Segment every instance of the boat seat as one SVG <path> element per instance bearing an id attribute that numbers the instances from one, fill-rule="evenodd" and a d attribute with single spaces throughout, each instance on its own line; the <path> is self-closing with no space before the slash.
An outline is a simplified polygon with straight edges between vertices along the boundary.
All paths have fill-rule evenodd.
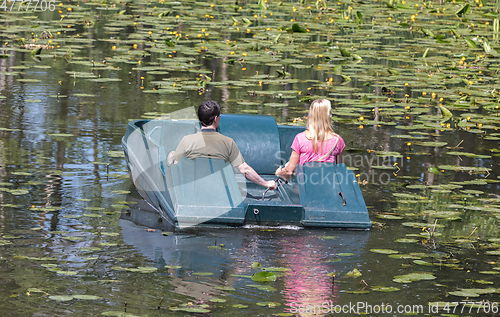
<path id="1" fill-rule="evenodd" d="M 162 121 L 161 129 L 157 129 L 161 132 L 161 136 L 159 150 L 159 161 L 160 169 L 164 175 L 167 168 L 167 161 L 166 161 L 168 154 L 176 149 L 181 140 L 184 136 L 193 134 L 199 131 L 200 127 L 199 121 L 191 120 L 166 120 Z"/>
<path id="2" fill-rule="evenodd" d="M 299 187 L 300 202 L 304 209 L 304 218 L 302 222 L 304 226 L 329 226 L 344 227 L 371 228 L 371 222 L 368 216 L 368 212 L 358 183 L 353 172 L 348 170 L 344 163 L 339 164 L 323 163 L 307 163 L 302 166 L 298 164 L 298 173 L 297 180 Z"/>
<path id="3" fill-rule="evenodd" d="M 194 134 L 200 130 L 200 125 L 199 121 L 191 120 L 180 120 L 176 121 L 164 120 L 162 123 L 162 131 L 161 144 L 167 152 L 174 151 L 177 147 L 181 140 L 184 136 Z"/>
<path id="4" fill-rule="evenodd" d="M 242 223 L 244 216 L 243 203 L 243 198 L 241 194 L 231 165 L 223 160 L 206 158 L 198 158 L 193 160 L 185 158 L 181 158 L 177 164 L 172 164 L 169 169 L 171 173 L 172 188 L 171 195 L 175 195 L 172 200 L 175 205 L 175 215 L 178 222 L 187 225 L 191 225 L 204 222 L 209 222 L 215 219 L 219 222 L 224 222 L 224 218 L 231 218 L 232 222 L 236 218 L 241 218 Z"/>
<path id="5" fill-rule="evenodd" d="M 302 126 L 289 126 L 281 125 L 278 126 L 280 142 L 281 154 L 282 161 L 283 165 L 289 161 L 292 151 L 291 146 L 296 135 L 304 131 L 306 127 Z"/>
<path id="6" fill-rule="evenodd" d="M 228 136 L 234 140 L 247 164 L 253 168 L 259 174 L 274 174 L 276 170 L 281 164 L 281 157 L 280 138 L 277 124 L 273 116 L 257 115 L 223 114 L 221 116 L 219 129 L 221 134 Z"/>

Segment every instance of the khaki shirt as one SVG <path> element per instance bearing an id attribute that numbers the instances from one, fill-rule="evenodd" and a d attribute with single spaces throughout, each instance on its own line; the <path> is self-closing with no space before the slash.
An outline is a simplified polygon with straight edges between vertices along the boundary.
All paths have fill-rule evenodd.
<path id="1" fill-rule="evenodd" d="M 245 162 L 234 140 L 217 132 L 213 129 L 208 129 L 194 134 L 183 137 L 174 153 L 173 157 L 177 162 L 181 157 L 185 157 L 189 159 L 194 159 L 200 157 L 207 158 L 222 159 L 226 162 L 230 162 L 232 166 L 236 167 Z"/>

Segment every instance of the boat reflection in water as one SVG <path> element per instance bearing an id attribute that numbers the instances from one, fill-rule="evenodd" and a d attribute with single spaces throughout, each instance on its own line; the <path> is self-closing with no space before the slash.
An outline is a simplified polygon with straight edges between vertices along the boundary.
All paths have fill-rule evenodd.
<path id="1" fill-rule="evenodd" d="M 119 223 L 122 229 L 123 241 L 132 246 L 162 269 L 168 264 L 169 282 L 174 288 L 172 292 L 189 296 L 197 300 L 205 300 L 226 295 L 227 304 L 238 303 L 252 306 L 256 313 L 264 308 L 255 305 L 256 302 L 273 302 L 281 304 L 279 310 L 283 312 L 299 312 L 300 306 L 304 312 L 306 305 L 342 304 L 342 297 L 338 282 L 348 272 L 362 264 L 362 257 L 370 232 L 327 229 L 305 229 L 297 227 L 269 227 L 249 226 L 242 228 L 221 228 L 195 227 L 184 229 L 174 228 L 136 194 L 130 194 L 128 199 L 132 208 L 122 214 Z M 275 282 L 257 283 L 248 277 L 258 272 L 263 268 L 270 268 L 277 271 L 278 278 Z M 251 265 L 255 262 L 261 263 L 262 267 L 252 269 Z M 219 289 L 223 286 L 235 288 L 230 291 Z M 327 274 L 337 272 L 337 278 Z M 346 289 L 348 284 L 343 283 L 341 288 Z"/>

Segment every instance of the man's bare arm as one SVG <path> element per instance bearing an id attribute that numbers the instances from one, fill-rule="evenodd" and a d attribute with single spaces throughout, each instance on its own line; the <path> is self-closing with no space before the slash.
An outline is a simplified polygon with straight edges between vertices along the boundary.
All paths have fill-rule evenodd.
<path id="1" fill-rule="evenodd" d="M 274 180 L 268 181 L 265 180 L 255 172 L 255 170 L 246 163 L 243 163 L 236 167 L 245 177 L 245 178 L 254 183 L 271 189 L 273 190 L 277 187 L 275 182 Z"/>

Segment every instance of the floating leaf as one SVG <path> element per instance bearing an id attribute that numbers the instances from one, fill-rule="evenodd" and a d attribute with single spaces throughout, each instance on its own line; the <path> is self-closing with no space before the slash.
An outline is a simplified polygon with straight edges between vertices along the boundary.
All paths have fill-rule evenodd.
<path id="1" fill-rule="evenodd" d="M 77 299 L 86 300 L 96 300 L 101 299 L 103 298 L 98 296 L 92 295 L 73 295 L 73 298 Z"/>
<path id="2" fill-rule="evenodd" d="M 281 306 L 281 304 L 276 302 L 257 302 L 256 304 L 257 306 L 273 308 L 280 306 Z"/>
<path id="3" fill-rule="evenodd" d="M 455 12 L 456 15 L 461 16 L 462 16 L 468 13 L 470 9 L 470 4 L 466 3 L 468 4 L 463 5 L 460 9 Z"/>
<path id="4" fill-rule="evenodd" d="M 268 285 L 261 285 L 249 284 L 248 287 L 253 287 L 258 289 L 264 291 L 274 292 L 278 290 L 277 289 Z"/>
<path id="5" fill-rule="evenodd" d="M 382 254 L 395 254 L 400 252 L 398 251 L 387 249 L 370 249 L 370 252 Z"/>
<path id="6" fill-rule="evenodd" d="M 359 270 L 355 268 L 355 269 L 352 270 L 345 274 L 347 275 L 344 276 L 349 277 L 358 277 L 362 276 L 362 274 Z"/>
<path id="7" fill-rule="evenodd" d="M 236 290 L 235 288 L 228 286 L 219 286 L 215 287 L 215 289 L 225 291 L 232 291 Z"/>
<path id="8" fill-rule="evenodd" d="M 470 49 L 471 48 L 476 48 L 478 47 L 476 43 L 470 39 L 466 38 L 464 38 L 464 40 Z"/>
<path id="9" fill-rule="evenodd" d="M 107 311 L 105 312 L 104 312 L 100 315 L 107 316 L 125 317 L 139 317 L 139 316 L 129 313 L 128 313 L 121 311 Z"/>
<path id="10" fill-rule="evenodd" d="M 231 306 L 234 308 L 243 309 L 245 308 L 249 308 L 248 307 L 247 305 L 239 304 L 235 304 Z"/>
<path id="11" fill-rule="evenodd" d="M 49 296 L 49 300 L 50 299 L 57 301 L 71 301 L 74 297 L 70 295 L 52 295 L 54 296 Z"/>
<path id="12" fill-rule="evenodd" d="M 157 271 L 158 269 L 155 267 L 138 267 L 139 272 L 144 273 L 152 273 Z"/>
<path id="13" fill-rule="evenodd" d="M 455 291 L 451 291 L 453 292 L 449 292 L 448 294 L 456 296 L 467 297 L 479 297 L 479 294 L 473 292 Z"/>
<path id="14" fill-rule="evenodd" d="M 395 276 L 393 280 L 394 282 L 401 283 L 410 283 L 414 281 L 427 280 L 431 280 L 436 278 L 435 276 L 430 273 L 416 272 L 418 273 L 412 273 L 404 275 Z"/>
<path id="15" fill-rule="evenodd" d="M 396 287 L 391 287 L 377 286 L 373 286 L 370 288 L 374 291 L 385 292 L 390 292 L 399 291 L 400 289 Z"/>
<path id="16" fill-rule="evenodd" d="M 485 253 L 489 255 L 495 255 L 500 256 L 500 250 L 494 250 L 492 251 L 486 251 Z"/>
<path id="17" fill-rule="evenodd" d="M 308 32 L 297 24 L 296 23 L 292 25 L 292 32 L 297 33 L 304 33 Z"/>
<path id="18" fill-rule="evenodd" d="M 429 167 L 428 168 L 428 172 L 435 174 L 440 174 L 439 170 L 435 167 L 431 167 L 433 166 Z"/>
<path id="19" fill-rule="evenodd" d="M 174 265 L 165 265 L 165 268 L 170 269 L 180 269 L 181 267 L 182 266 Z"/>
<path id="20" fill-rule="evenodd" d="M 339 47 L 339 50 L 342 56 L 345 57 L 350 57 L 351 55 L 349 51 L 341 47 Z"/>
<path id="21" fill-rule="evenodd" d="M 400 239 L 395 240 L 395 242 L 406 243 L 416 243 L 420 241 L 415 239 L 400 238 Z"/>
<path id="22" fill-rule="evenodd" d="M 443 117 L 452 117 L 453 115 L 447 108 L 441 105 L 439 105 L 439 107 L 442 113 Z"/>
<path id="23" fill-rule="evenodd" d="M 261 267 L 261 264 L 258 262 L 253 262 L 251 266 L 251 268 L 257 268 Z"/>
<path id="24" fill-rule="evenodd" d="M 322 239 L 327 240 L 337 239 L 339 237 L 337 236 L 321 236 L 318 238 Z"/>
<path id="25" fill-rule="evenodd" d="M 432 266 L 432 263 L 427 262 L 422 260 L 414 260 L 413 262 L 418 265 L 428 266 Z"/>
<path id="26" fill-rule="evenodd" d="M 266 271 L 275 272 L 284 272 L 292 270 L 288 268 L 276 267 L 262 267 L 261 269 Z"/>
<path id="27" fill-rule="evenodd" d="M 362 12 L 358 11 L 356 11 L 356 20 L 357 24 L 363 24 L 363 16 Z"/>
<path id="28" fill-rule="evenodd" d="M 56 272 L 57 274 L 70 276 L 75 275 L 78 273 L 74 271 L 69 271 L 57 270 Z"/>
<path id="29" fill-rule="evenodd" d="M 252 276 L 252 280 L 258 282 L 264 282 L 275 281 L 277 277 L 274 273 L 265 271 L 261 271 L 261 272 L 256 273 Z"/>
<path id="30" fill-rule="evenodd" d="M 403 217 L 399 216 L 392 215 L 386 214 L 379 214 L 375 217 L 382 219 L 387 219 L 396 220 L 403 219 Z"/>

